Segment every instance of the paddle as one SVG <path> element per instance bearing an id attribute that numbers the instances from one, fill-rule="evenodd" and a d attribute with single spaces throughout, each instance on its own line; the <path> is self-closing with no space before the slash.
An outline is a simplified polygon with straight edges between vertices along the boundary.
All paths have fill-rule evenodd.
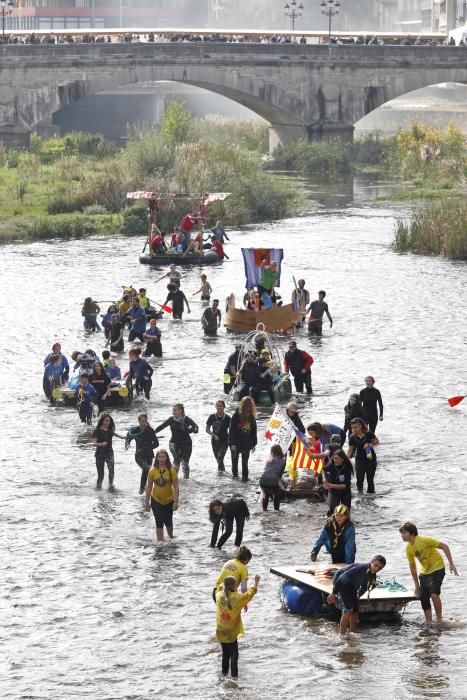
<path id="1" fill-rule="evenodd" d="M 457 405 L 461 402 L 462 402 L 465 397 L 466 396 L 457 396 L 449 398 L 448 397 L 448 402 L 451 407 L 453 407 Z"/>
<path id="2" fill-rule="evenodd" d="M 151 304 L 155 304 L 155 305 L 160 307 L 160 308 L 168 313 L 173 313 L 173 309 L 170 307 L 166 305 L 162 305 L 148 298 Z"/>

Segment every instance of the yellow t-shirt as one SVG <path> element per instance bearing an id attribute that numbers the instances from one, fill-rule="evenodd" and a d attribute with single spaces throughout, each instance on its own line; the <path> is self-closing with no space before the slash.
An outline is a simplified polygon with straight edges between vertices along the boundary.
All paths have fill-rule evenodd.
<path id="1" fill-rule="evenodd" d="M 153 482 L 153 486 L 151 494 L 152 499 L 164 506 L 165 505 L 171 503 L 175 497 L 173 486 L 174 483 L 177 483 L 177 473 L 174 467 L 170 468 L 166 467 L 152 467 L 149 471 L 148 476 L 148 480 Z"/>
<path id="2" fill-rule="evenodd" d="M 227 598 L 223 585 L 216 593 L 216 638 L 218 642 L 225 643 L 230 643 L 235 641 L 237 637 L 244 634 L 244 630 L 241 615 L 242 608 L 253 598 L 257 591 L 255 586 L 251 587 L 246 593 L 230 593 Z"/>
<path id="3" fill-rule="evenodd" d="M 237 559 L 233 559 L 226 562 L 221 571 L 215 583 L 215 588 L 217 589 L 227 576 L 231 576 L 235 578 L 238 585 L 244 580 L 248 580 L 248 570 L 245 564 Z"/>
<path id="4" fill-rule="evenodd" d="M 406 552 L 407 558 L 410 564 L 414 563 L 417 558 L 422 567 L 420 573 L 424 575 L 430 574 L 445 567 L 443 558 L 437 548 L 439 545 L 439 541 L 433 538 L 425 536 L 417 535 L 413 544 L 408 543 L 406 547 Z"/>
<path id="5" fill-rule="evenodd" d="M 149 299 L 145 296 L 140 296 L 138 297 L 139 301 L 139 305 L 144 309 L 145 309 L 149 308 L 150 304 Z"/>
<path id="6" fill-rule="evenodd" d="M 127 312 L 131 305 L 130 302 L 124 301 L 125 302 L 121 302 L 119 306 L 119 314 L 121 318 L 126 312 Z"/>

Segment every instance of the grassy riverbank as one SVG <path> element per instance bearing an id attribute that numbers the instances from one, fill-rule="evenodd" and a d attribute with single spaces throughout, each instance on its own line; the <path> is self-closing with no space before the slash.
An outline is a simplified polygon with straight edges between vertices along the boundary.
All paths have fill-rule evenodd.
<path id="1" fill-rule="evenodd" d="M 293 185 L 263 170 L 262 161 L 267 148 L 267 128 L 234 120 L 209 119 L 193 121 L 181 104 L 175 102 L 170 105 L 160 129 L 135 129 L 124 148 L 118 149 L 99 135 L 74 133 L 61 138 L 45 139 L 34 137 L 29 151 L 0 150 L 0 241 L 80 237 L 94 233 L 111 234 L 121 231 L 129 235 L 144 235 L 146 230 L 145 201 L 128 206 L 125 193 L 134 190 L 177 192 L 229 191 L 233 194 L 226 202 L 217 204 L 211 208 L 212 220 L 221 217 L 226 225 L 236 225 L 285 217 L 296 212 L 300 205 L 300 197 Z M 162 225 L 169 232 L 189 208 L 196 207 L 197 201 L 174 202 L 163 214 Z"/>
<path id="2" fill-rule="evenodd" d="M 376 171 L 399 177 L 405 184 L 404 188 L 390 198 L 400 200 L 423 199 L 430 200 L 466 192 L 467 164 L 467 140 L 457 127 L 450 125 L 446 131 L 421 124 L 413 124 L 410 128 L 399 131 L 394 137 L 368 137 L 352 144 L 337 140 L 314 142 L 299 141 L 277 150 L 269 167 L 280 170 L 290 169 L 309 177 L 318 176 L 331 180 L 347 177 L 358 172 Z"/>
<path id="3" fill-rule="evenodd" d="M 464 200 L 452 198 L 432 203 L 423 210 L 414 211 L 409 221 L 399 220 L 396 229 L 394 243 L 395 249 L 400 252 L 412 252 L 420 254 L 441 255 L 454 259 L 467 260 L 467 206 Z"/>

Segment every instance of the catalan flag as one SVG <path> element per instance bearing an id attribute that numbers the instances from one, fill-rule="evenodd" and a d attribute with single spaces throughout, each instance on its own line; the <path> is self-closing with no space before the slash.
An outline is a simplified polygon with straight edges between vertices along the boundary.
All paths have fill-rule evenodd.
<path id="1" fill-rule="evenodd" d="M 291 479 L 296 479 L 298 473 L 298 469 L 311 469 L 316 475 L 320 473 L 323 467 L 322 459 L 313 459 L 310 455 L 321 453 L 321 443 L 319 442 L 313 447 L 310 443 L 306 435 L 296 428 L 295 429 L 296 437 L 293 454 L 287 459 L 287 470 Z"/>

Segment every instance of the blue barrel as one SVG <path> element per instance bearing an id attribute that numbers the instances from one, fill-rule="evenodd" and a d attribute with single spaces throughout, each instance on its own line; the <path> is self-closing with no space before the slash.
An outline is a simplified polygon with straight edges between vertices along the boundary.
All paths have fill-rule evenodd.
<path id="1" fill-rule="evenodd" d="M 323 602 L 323 596 L 321 592 L 307 586 L 288 581 L 284 581 L 281 586 L 280 595 L 282 604 L 293 614 L 308 616 L 315 616 L 321 613 Z"/>

